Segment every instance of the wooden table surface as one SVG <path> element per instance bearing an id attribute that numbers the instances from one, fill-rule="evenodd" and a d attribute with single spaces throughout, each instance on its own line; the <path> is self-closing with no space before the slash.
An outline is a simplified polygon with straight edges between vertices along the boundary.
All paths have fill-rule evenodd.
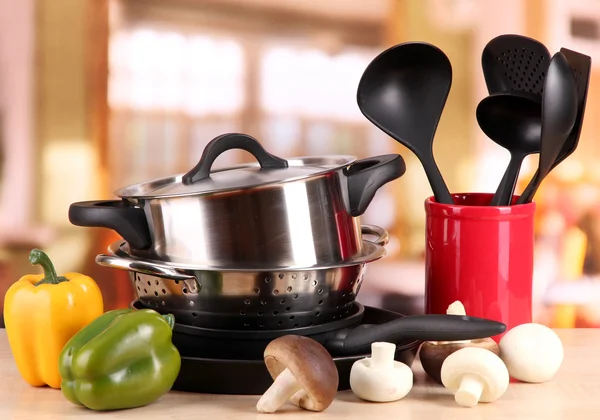
<path id="1" fill-rule="evenodd" d="M 553 381 L 542 384 L 511 383 L 507 392 L 496 402 L 486 404 L 480 403 L 476 408 L 464 408 L 456 405 L 451 394 L 442 387 L 431 383 L 425 377 L 418 361 L 412 366 L 415 373 L 415 386 L 404 399 L 390 403 L 372 403 L 362 402 L 349 391 L 339 392 L 336 399 L 327 411 L 314 413 L 302 410 L 290 404 L 276 414 L 260 414 L 254 409 L 259 396 L 202 395 L 190 393 L 170 392 L 153 404 L 141 408 L 111 412 L 96 412 L 75 406 L 62 397 L 60 390 L 32 387 L 25 383 L 17 372 L 7 341 L 5 331 L 0 329 L 0 419 L 132 419 L 160 418 L 165 420 L 290 419 L 346 419 L 351 418 L 415 420 L 505 420 L 521 419 L 526 420 L 572 420 L 600 418 L 600 330 L 593 329 L 556 330 L 563 341 L 565 349 L 565 359 L 561 369 Z"/>

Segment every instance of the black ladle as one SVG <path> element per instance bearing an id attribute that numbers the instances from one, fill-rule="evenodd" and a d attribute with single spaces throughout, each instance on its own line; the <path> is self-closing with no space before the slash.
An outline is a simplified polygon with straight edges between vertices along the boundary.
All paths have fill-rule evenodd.
<path id="1" fill-rule="evenodd" d="M 547 48 L 537 40 L 519 35 L 508 34 L 495 37 L 484 48 L 481 61 L 484 76 L 490 97 L 484 99 L 477 108 L 478 123 L 486 135 L 511 153 L 511 159 L 500 183 L 490 203 L 493 206 L 503 206 L 511 204 L 523 159 L 529 154 L 539 153 L 541 145 L 541 96 L 543 92 L 543 82 L 550 60 L 550 54 Z"/>
<path id="2" fill-rule="evenodd" d="M 561 51 L 567 60 L 575 78 L 575 82 L 577 86 L 578 98 L 578 106 L 577 117 L 572 131 L 560 152 L 551 169 L 552 170 L 562 162 L 575 151 L 578 145 L 584 118 L 591 70 L 591 57 L 565 48 L 561 48 L 560 53 Z M 534 183 L 530 183 L 523 192 L 523 195 L 529 196 Z M 538 176 L 537 170 L 533 178 Z"/>
<path id="3" fill-rule="evenodd" d="M 510 162 L 496 191 L 490 202 L 490 206 L 506 206 L 511 204 L 513 195 L 523 160 L 526 156 L 540 151 L 541 125 L 541 108 L 540 97 L 524 92 L 518 91 L 516 92 L 498 92 L 483 99 L 479 104 L 476 111 L 476 115 L 478 123 L 483 132 L 492 140 L 509 151 L 511 155 Z"/>
<path id="4" fill-rule="evenodd" d="M 421 42 L 410 42 L 397 45 L 386 50 L 377 56 L 366 68 L 360 80 L 357 91 L 358 106 L 364 116 L 385 133 L 411 150 L 417 157 L 423 166 L 437 203 L 453 204 L 452 197 L 435 161 L 433 153 L 433 139 L 450 90 L 452 79 L 452 68 L 448 57 L 438 48 L 430 44 Z"/>
<path id="5" fill-rule="evenodd" d="M 530 182 L 530 188 L 528 194 L 522 194 L 517 201 L 517 205 L 531 202 L 545 176 L 551 171 L 553 165 L 563 148 L 574 126 L 578 109 L 578 99 L 577 88 L 573 74 L 566 58 L 560 51 L 552 57 L 544 83 L 544 90 L 542 98 L 542 115 L 541 148 L 539 156 L 539 163 L 537 172 Z"/>

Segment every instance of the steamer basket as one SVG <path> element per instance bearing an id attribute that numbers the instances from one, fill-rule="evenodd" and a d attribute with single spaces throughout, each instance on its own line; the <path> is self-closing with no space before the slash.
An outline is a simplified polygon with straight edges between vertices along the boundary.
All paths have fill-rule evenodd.
<path id="1" fill-rule="evenodd" d="M 344 264 L 289 270 L 214 270 L 186 267 L 132 257 L 125 252 L 126 243 L 122 241 L 111 245 L 107 254 L 98 255 L 95 260 L 100 265 L 129 271 L 136 298 L 145 306 L 161 313 L 173 313 L 178 323 L 206 328 L 233 330 L 282 330 L 317 325 L 345 318 L 354 314 L 356 297 L 359 292 L 368 263 L 382 258 L 386 253 L 383 245 L 364 240 L 365 255 Z"/>

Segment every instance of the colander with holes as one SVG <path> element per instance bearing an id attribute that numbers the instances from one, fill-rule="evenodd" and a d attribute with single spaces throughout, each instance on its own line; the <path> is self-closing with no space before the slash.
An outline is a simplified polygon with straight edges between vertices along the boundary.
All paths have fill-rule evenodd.
<path id="1" fill-rule="evenodd" d="M 107 253 L 98 255 L 95 261 L 100 265 L 129 271 L 130 278 L 137 298 L 142 305 L 162 313 L 172 313 L 180 324 L 223 330 L 286 330 L 292 328 L 308 327 L 346 318 L 355 314 L 358 309 L 355 299 L 360 289 L 367 264 L 379 259 L 385 255 L 384 243 L 374 243 L 365 239 L 363 245 L 364 253 L 348 262 L 328 266 L 324 265 L 291 270 L 245 270 L 241 269 L 213 270 L 143 259 L 131 256 L 127 251 L 127 242 L 120 241 L 111 245 Z"/>

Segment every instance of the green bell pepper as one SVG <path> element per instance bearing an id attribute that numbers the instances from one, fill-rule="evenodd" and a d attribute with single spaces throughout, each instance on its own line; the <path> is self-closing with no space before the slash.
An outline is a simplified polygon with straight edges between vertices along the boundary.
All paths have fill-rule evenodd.
<path id="1" fill-rule="evenodd" d="M 152 403 L 171 389 L 180 371 L 181 359 L 179 352 L 172 342 L 173 314 L 161 315 L 152 309 L 118 309 L 104 313 L 74 335 L 63 348 L 59 358 L 59 371 L 62 380 L 61 389 L 64 396 L 72 403 L 95 410 L 113 410 L 140 407 Z"/>

